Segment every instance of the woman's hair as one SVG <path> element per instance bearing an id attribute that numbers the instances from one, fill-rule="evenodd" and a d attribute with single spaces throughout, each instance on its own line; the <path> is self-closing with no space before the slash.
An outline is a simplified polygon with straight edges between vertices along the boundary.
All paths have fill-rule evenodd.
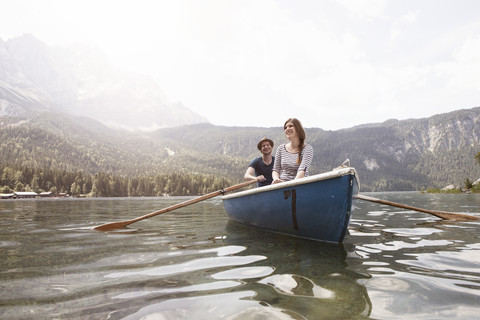
<path id="1" fill-rule="evenodd" d="M 305 145 L 306 134 L 304 129 L 301 123 L 298 119 L 294 118 L 290 118 L 285 121 L 284 126 L 284 131 L 286 128 L 287 123 L 291 122 L 294 126 L 295 130 L 300 141 L 300 147 L 299 154 L 297 160 L 297 164 L 301 164 L 301 154 Z"/>

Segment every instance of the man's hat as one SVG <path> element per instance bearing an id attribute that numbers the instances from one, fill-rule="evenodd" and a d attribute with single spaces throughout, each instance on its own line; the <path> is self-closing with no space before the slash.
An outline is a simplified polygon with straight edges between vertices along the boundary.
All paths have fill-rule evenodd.
<path id="1" fill-rule="evenodd" d="M 273 149 L 274 144 L 275 143 L 271 140 L 265 137 L 259 141 L 257 145 L 257 149 L 260 150 L 261 150 L 262 143 L 266 141 L 269 142 L 269 143 Z"/>

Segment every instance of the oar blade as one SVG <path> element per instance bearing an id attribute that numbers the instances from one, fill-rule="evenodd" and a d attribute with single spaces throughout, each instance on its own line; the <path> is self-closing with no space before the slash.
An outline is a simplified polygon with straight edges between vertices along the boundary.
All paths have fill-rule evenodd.
<path id="1" fill-rule="evenodd" d="M 93 228 L 93 230 L 100 231 L 109 231 L 123 228 L 131 223 L 130 221 L 122 221 L 118 222 L 113 222 L 104 224 Z"/>
<path id="2" fill-rule="evenodd" d="M 479 217 L 465 214 L 449 212 L 442 211 L 430 210 L 422 208 L 418 208 L 411 206 L 403 204 L 396 203 L 391 201 L 379 199 L 364 195 L 358 194 L 354 197 L 358 199 L 393 206 L 410 210 L 427 213 L 436 216 L 445 220 L 466 221 L 472 221 L 479 220 Z"/>

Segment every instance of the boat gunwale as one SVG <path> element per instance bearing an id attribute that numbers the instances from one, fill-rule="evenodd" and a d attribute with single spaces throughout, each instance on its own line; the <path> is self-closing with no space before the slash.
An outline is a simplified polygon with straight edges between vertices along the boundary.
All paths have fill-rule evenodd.
<path id="1" fill-rule="evenodd" d="M 333 169 L 335 170 L 314 175 L 299 179 L 292 180 L 267 186 L 259 187 L 234 193 L 227 195 L 222 196 L 222 200 L 226 200 L 249 195 L 253 194 L 266 192 L 283 188 L 306 184 L 319 181 L 326 180 L 352 174 L 354 175 L 359 186 L 358 176 L 354 167 L 347 167 L 347 168 Z"/>

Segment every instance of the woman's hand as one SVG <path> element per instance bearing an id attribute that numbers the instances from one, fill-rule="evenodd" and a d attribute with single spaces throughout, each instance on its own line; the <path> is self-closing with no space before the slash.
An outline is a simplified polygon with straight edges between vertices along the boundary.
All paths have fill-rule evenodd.
<path id="1" fill-rule="evenodd" d="M 273 179 L 272 184 L 274 184 L 279 183 L 284 181 L 280 179 L 280 175 L 277 171 L 273 170 L 272 173 L 272 177 Z"/>
<path id="2" fill-rule="evenodd" d="M 301 170 L 299 172 L 298 170 L 296 177 L 293 179 L 298 179 L 306 177 L 305 176 L 305 171 Z"/>

